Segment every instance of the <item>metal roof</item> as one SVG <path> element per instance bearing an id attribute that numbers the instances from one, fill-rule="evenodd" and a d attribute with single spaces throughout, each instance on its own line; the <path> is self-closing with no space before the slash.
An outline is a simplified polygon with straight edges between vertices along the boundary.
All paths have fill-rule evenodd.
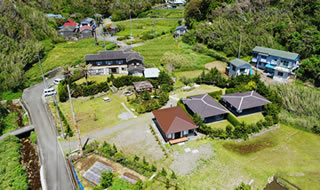
<path id="1" fill-rule="evenodd" d="M 106 171 L 106 172 L 110 171 L 113 172 L 114 170 L 113 168 L 102 163 L 97 161 L 98 162 L 95 162 L 93 166 L 83 174 L 83 177 L 89 181 L 97 185 L 101 184 L 100 183 L 101 173 L 101 171 Z"/>
<path id="2" fill-rule="evenodd" d="M 296 59 L 299 55 L 299 54 L 286 51 L 279 50 L 268 48 L 257 46 L 252 50 L 255 52 L 257 52 L 267 54 L 269 55 L 278 57 L 287 59 L 292 60 L 296 60 Z"/>
<path id="3" fill-rule="evenodd" d="M 140 53 L 133 52 L 115 51 L 102 51 L 97 54 L 89 54 L 85 56 L 85 61 L 96 61 L 113 60 L 117 60 L 126 59 L 127 62 L 131 60 L 135 59 L 139 60 L 143 62 L 143 57 L 138 54 Z"/>
<path id="4" fill-rule="evenodd" d="M 207 94 L 204 95 L 194 96 L 182 100 L 184 104 L 186 104 L 192 111 L 193 112 L 199 114 L 203 119 L 205 118 L 214 116 L 228 113 L 229 112 L 225 109 L 210 96 Z"/>
<path id="5" fill-rule="evenodd" d="M 191 118 L 189 116 L 181 107 L 178 106 L 176 107 L 167 108 L 153 111 L 152 112 L 159 124 L 161 129 L 166 135 L 169 134 L 198 128 Z"/>
<path id="6" fill-rule="evenodd" d="M 257 107 L 262 106 L 271 102 L 256 92 L 254 91 L 248 91 L 250 92 L 236 93 L 228 94 L 221 96 L 223 99 L 225 101 L 229 103 L 238 110 L 243 110 Z"/>
<path id="7" fill-rule="evenodd" d="M 251 66 L 249 63 L 241 59 L 235 58 L 237 59 L 234 59 L 228 62 L 231 64 L 237 67 L 244 66 L 242 65 L 247 65 Z"/>
<path id="8" fill-rule="evenodd" d="M 159 77 L 160 70 L 157 68 L 147 68 L 144 70 L 144 74 L 145 78 L 155 78 Z"/>

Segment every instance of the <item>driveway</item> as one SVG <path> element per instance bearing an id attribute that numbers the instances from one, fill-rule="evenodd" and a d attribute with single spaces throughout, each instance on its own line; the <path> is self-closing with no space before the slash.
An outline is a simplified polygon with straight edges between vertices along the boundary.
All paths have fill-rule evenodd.
<path id="1" fill-rule="evenodd" d="M 44 168 L 45 177 L 47 185 L 47 189 L 52 190 L 57 190 L 74 189 L 65 160 L 64 156 L 59 146 L 59 142 L 57 140 L 57 135 L 54 124 L 50 119 L 47 111 L 42 101 L 43 84 L 42 83 L 24 90 L 23 96 L 23 100 L 26 105 L 31 117 L 32 125 L 34 126 L 37 133 L 38 141 L 38 147 L 40 150 L 41 159 L 40 161 Z M 54 79 L 50 79 L 47 83 L 52 83 Z"/>

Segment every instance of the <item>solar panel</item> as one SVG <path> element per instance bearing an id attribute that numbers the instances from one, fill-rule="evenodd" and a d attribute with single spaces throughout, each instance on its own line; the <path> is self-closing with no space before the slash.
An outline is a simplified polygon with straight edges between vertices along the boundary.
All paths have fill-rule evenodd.
<path id="1" fill-rule="evenodd" d="M 98 162 L 95 162 L 93 166 L 86 171 L 83 175 L 84 178 L 93 183 L 97 185 L 101 184 L 100 183 L 101 173 L 101 171 L 106 171 L 106 172 L 110 171 L 112 172 L 114 171 L 112 167 L 108 166 L 97 161 Z"/>

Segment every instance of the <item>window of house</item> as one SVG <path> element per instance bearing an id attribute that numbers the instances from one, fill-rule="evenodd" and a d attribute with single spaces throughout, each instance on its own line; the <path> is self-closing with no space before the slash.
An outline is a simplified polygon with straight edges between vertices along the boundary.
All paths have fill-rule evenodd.
<path id="1" fill-rule="evenodd" d="M 95 63 L 97 64 L 95 65 L 101 65 L 103 63 L 100 61 Z"/>
<path id="2" fill-rule="evenodd" d="M 281 76 L 282 77 L 284 73 L 282 72 L 278 72 L 278 76 Z"/>
<path id="3" fill-rule="evenodd" d="M 242 73 L 245 72 L 245 68 L 240 68 L 240 72 Z"/>
<path id="4" fill-rule="evenodd" d="M 140 65 L 140 63 L 136 63 L 136 65 Z"/>
<path id="5" fill-rule="evenodd" d="M 122 71 L 125 71 L 127 69 L 124 67 L 122 67 Z"/>

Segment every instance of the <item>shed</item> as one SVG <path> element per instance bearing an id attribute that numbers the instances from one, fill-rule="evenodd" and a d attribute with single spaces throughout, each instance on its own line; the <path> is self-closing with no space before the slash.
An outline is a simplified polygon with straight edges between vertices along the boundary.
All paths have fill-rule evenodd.
<path id="1" fill-rule="evenodd" d="M 147 91 L 151 92 L 153 88 L 153 86 L 150 81 L 141 81 L 137 82 L 133 82 L 134 87 L 137 92 L 140 92 Z"/>
<path id="2" fill-rule="evenodd" d="M 253 74 L 253 72 L 250 64 L 247 62 L 241 59 L 234 59 L 230 61 L 229 62 L 229 72 L 228 70 L 229 76 L 233 76 L 235 77 L 239 75 L 246 75 Z"/>
<path id="3" fill-rule="evenodd" d="M 158 78 L 160 73 L 160 70 L 157 68 L 147 68 L 144 70 L 144 74 L 145 78 Z"/>

